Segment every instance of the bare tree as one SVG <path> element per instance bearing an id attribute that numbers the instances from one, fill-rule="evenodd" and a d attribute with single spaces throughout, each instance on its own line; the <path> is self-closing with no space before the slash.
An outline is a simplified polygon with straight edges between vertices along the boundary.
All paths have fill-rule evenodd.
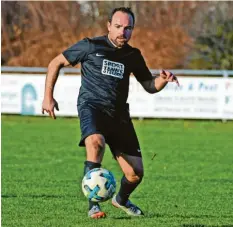
<path id="1" fill-rule="evenodd" d="M 109 14 L 113 8 L 122 6 L 131 7 L 136 16 L 136 27 L 130 43 L 141 50 L 147 61 L 149 67 L 157 68 L 162 67 L 170 68 L 177 67 L 183 67 L 187 55 L 192 45 L 193 40 L 188 31 L 192 27 L 194 18 L 196 14 L 206 3 L 198 2 L 163 2 L 111 1 L 99 1 L 73 2 L 69 1 L 55 2 L 23 2 L 4 2 L 3 8 L 5 12 L 2 15 L 2 54 L 6 59 L 7 65 L 40 66 L 46 66 L 50 60 L 62 51 L 77 41 L 85 37 L 91 37 L 105 34 L 107 32 L 106 25 Z M 9 16 L 11 23 L 6 23 Z"/>

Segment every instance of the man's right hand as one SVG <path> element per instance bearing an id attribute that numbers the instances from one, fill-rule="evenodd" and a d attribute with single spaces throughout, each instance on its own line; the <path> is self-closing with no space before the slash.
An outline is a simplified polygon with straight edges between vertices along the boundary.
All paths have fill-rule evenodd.
<path id="1" fill-rule="evenodd" d="M 59 110 L 58 104 L 57 102 L 54 98 L 50 99 L 49 98 L 45 98 L 43 101 L 42 106 L 42 113 L 43 115 L 45 110 L 49 115 L 51 117 L 54 119 L 56 119 L 56 117 L 54 111 L 54 107 L 58 112 Z"/>

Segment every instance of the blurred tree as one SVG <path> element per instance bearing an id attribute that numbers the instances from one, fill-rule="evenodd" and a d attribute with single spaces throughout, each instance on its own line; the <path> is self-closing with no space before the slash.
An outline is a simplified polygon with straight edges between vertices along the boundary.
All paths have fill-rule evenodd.
<path id="1" fill-rule="evenodd" d="M 18 2 L 2 2 L 2 7 L 1 14 L 2 24 L 1 28 L 2 36 L 2 50 L 4 62 L 8 60 L 10 58 L 16 55 L 22 51 L 19 49 L 23 47 L 22 43 L 20 43 L 16 48 L 15 45 L 12 45 L 14 41 L 22 35 L 22 31 L 19 27 L 19 24 L 23 21 L 22 14 L 21 12 L 25 10 L 24 6 L 22 3 L 21 7 L 16 3 Z"/>
<path id="2" fill-rule="evenodd" d="M 187 29 L 192 27 L 193 19 L 200 9 L 208 3 L 204 2 L 185 2 L 187 1 L 173 2 L 129 1 L 61 1 L 57 2 L 39 1 L 33 1 L 25 2 L 19 1 L 17 2 L 2 2 L 2 32 L 4 33 L 2 37 L 2 55 L 7 65 L 36 66 L 47 66 L 50 60 L 69 46 L 73 44 L 77 41 L 85 37 L 90 37 L 107 34 L 106 24 L 109 14 L 113 8 L 122 6 L 131 7 L 136 16 L 136 26 L 130 44 L 140 49 L 144 56 L 149 67 L 152 68 L 183 68 L 187 54 L 192 46 L 193 40 Z"/>
<path id="3" fill-rule="evenodd" d="M 208 13 L 205 17 L 201 17 L 202 23 L 199 27 L 199 33 L 195 34 L 194 35 L 196 39 L 195 44 L 193 50 L 188 59 L 188 67 L 196 69 L 233 69 L 233 15 L 232 11 L 233 7 L 233 2 L 222 2 L 221 5 L 218 1 L 213 3 L 210 3 L 212 7 L 209 7 Z"/>

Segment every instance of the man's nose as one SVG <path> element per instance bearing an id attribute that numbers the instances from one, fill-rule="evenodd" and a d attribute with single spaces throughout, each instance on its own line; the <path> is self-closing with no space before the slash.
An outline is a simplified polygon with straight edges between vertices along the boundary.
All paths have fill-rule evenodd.
<path id="1" fill-rule="evenodd" d="M 121 28 L 119 31 L 119 35 L 123 36 L 124 34 L 124 28 Z"/>

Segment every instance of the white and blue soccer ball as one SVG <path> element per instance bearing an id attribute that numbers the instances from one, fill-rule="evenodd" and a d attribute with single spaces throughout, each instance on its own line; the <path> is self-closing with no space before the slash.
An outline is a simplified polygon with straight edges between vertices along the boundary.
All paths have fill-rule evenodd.
<path id="1" fill-rule="evenodd" d="M 102 202 L 106 201 L 111 198 L 112 198 L 116 190 L 116 182 L 113 174 L 108 170 L 101 168 L 95 168 L 86 173 L 82 181 L 82 190 L 84 194 L 88 199 L 89 200 L 95 202 Z"/>

